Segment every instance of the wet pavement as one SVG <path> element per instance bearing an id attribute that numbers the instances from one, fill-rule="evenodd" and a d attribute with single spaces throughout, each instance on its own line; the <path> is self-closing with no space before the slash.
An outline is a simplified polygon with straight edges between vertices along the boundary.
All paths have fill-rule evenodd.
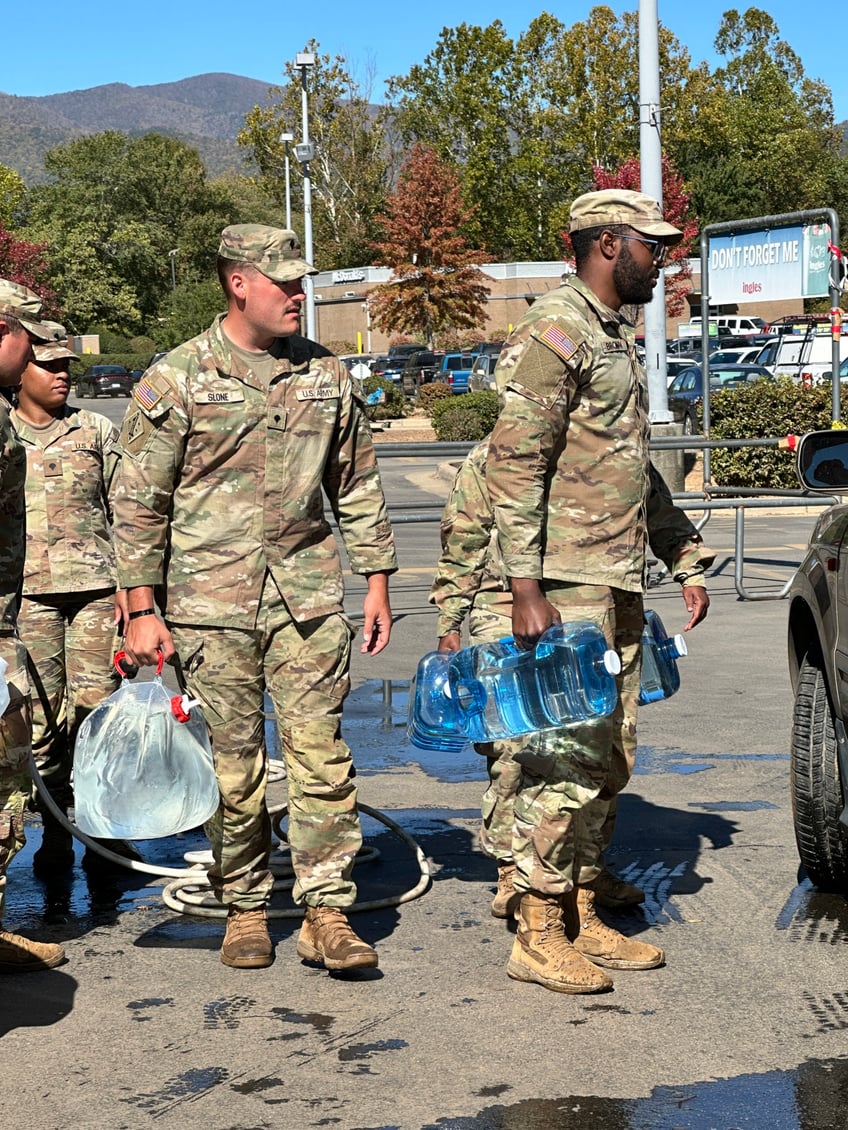
<path id="1" fill-rule="evenodd" d="M 162 882 L 138 876 L 87 873 L 79 846 L 73 871 L 46 884 L 32 875 L 31 857 L 40 840 L 37 821 L 28 826 L 29 844 L 11 867 L 9 920 L 36 937 L 64 942 L 70 961 L 44 974 L 2 977 L 0 1111 L 6 1124 L 40 1128 L 202 1127 L 206 1130 L 335 1127 L 345 1130 L 749 1130 L 835 1130 L 847 1124 L 848 906 L 843 898 L 814 890 L 797 866 L 788 789 L 789 684 L 784 660 L 786 604 L 741 604 L 720 576 L 711 585 L 714 603 L 707 622 L 692 636 L 680 695 L 640 712 L 638 772 L 621 799 L 611 866 L 647 893 L 637 913 L 609 917 L 620 930 L 663 946 L 668 964 L 657 971 L 614 973 L 614 991 L 598 996 L 566 997 L 506 978 L 511 929 L 488 912 L 496 873 L 476 843 L 484 763 L 471 749 L 451 757 L 421 753 L 405 740 L 407 680 L 419 655 L 432 645 L 433 619 L 398 601 L 398 635 L 386 657 L 356 659 L 345 733 L 356 754 L 361 802 L 392 818 L 425 854 L 432 879 L 422 897 L 357 913 L 354 924 L 380 953 L 380 968 L 357 975 L 331 975 L 296 958 L 297 917 L 272 917 L 277 962 L 268 970 L 232 971 L 220 963 L 221 921 L 175 913 L 161 902 Z M 362 820 L 370 857 L 355 869 L 361 901 L 390 901 L 420 881 L 420 866 L 410 845 L 370 815 Z M 145 858 L 179 868 L 184 852 L 205 846 L 201 833 L 139 845 Z M 669 584 L 651 595 L 667 626 L 683 613 L 679 597 Z M 282 888 L 272 902 L 279 915 L 292 915 L 290 894 Z M 271 801 L 284 802 L 285 781 L 271 785 Z"/>

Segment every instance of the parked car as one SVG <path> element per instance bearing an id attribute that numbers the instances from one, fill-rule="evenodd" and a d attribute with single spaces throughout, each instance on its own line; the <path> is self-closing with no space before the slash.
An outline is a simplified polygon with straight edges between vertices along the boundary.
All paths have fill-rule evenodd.
<path id="1" fill-rule="evenodd" d="M 676 376 L 668 390 L 668 406 L 677 421 L 682 421 L 684 434 L 696 434 L 699 430 L 698 407 L 703 397 L 703 374 L 700 366 L 692 366 Z M 773 380 L 772 374 L 762 366 L 740 364 L 711 366 L 710 364 L 710 392 L 738 389 L 758 380 Z"/>
<path id="2" fill-rule="evenodd" d="M 472 367 L 468 385 L 469 391 L 496 391 L 494 373 L 499 354 L 490 353 L 477 356 Z"/>
<path id="3" fill-rule="evenodd" d="M 400 382 L 405 396 L 410 399 L 416 399 L 421 386 L 432 382 L 441 365 L 443 353 L 430 350 L 423 350 L 419 348 L 415 352 L 408 354 L 401 371 Z"/>
<path id="4" fill-rule="evenodd" d="M 504 341 L 496 341 L 494 342 L 483 342 L 476 345 L 469 351 L 477 355 L 493 355 L 497 358 L 503 347 Z"/>
<path id="5" fill-rule="evenodd" d="M 848 788 L 848 678 L 848 591 L 844 582 L 848 565 L 848 504 L 841 502 L 820 513 L 789 591 L 788 657 L 794 700 L 790 754 L 790 785 L 795 836 L 801 862 L 814 885 L 848 895 L 848 837 L 846 795 Z M 828 494 L 848 491 L 848 431 L 837 430 L 808 433 L 798 444 L 796 469 L 804 488 Z"/>
<path id="6" fill-rule="evenodd" d="M 453 395 L 469 392 L 469 381 L 473 365 L 476 358 L 474 354 L 466 353 L 447 353 L 442 357 L 440 365 L 433 379 L 450 385 Z"/>
<path id="7" fill-rule="evenodd" d="M 118 365 L 103 364 L 94 366 L 77 378 L 76 392 L 77 396 L 95 398 L 101 396 L 130 396 L 135 383 L 129 372 L 124 366 Z"/>
<path id="8" fill-rule="evenodd" d="M 666 365 L 668 386 L 670 387 L 676 377 L 681 373 L 691 368 L 700 361 L 700 354 L 697 358 L 691 357 L 667 358 Z"/>
<path id="9" fill-rule="evenodd" d="M 820 383 L 826 379 L 825 374 L 832 373 L 832 338 L 828 332 L 818 332 L 813 325 L 803 334 L 785 333 L 780 336 L 773 368 L 776 376 L 789 376 L 797 383 L 810 386 Z M 848 337 L 842 337 L 839 341 L 839 350 L 840 362 L 848 355 Z"/>
<path id="10" fill-rule="evenodd" d="M 386 378 L 392 380 L 395 384 L 399 384 L 405 358 L 401 356 L 378 355 L 374 360 L 371 366 L 371 371 L 372 375 Z"/>
<path id="11" fill-rule="evenodd" d="M 841 363 L 839 369 L 839 380 L 844 381 L 848 380 L 848 356 Z M 823 381 L 830 381 L 832 376 L 832 369 L 823 373 Z"/>
<path id="12" fill-rule="evenodd" d="M 370 363 L 374 360 L 374 356 L 370 354 L 351 354 L 343 355 L 339 354 L 338 358 L 346 367 L 352 376 L 360 380 L 366 379 L 372 372 Z"/>
<path id="13" fill-rule="evenodd" d="M 710 365 L 756 363 L 755 359 L 761 351 L 761 347 L 757 345 L 720 349 L 710 355 Z"/>

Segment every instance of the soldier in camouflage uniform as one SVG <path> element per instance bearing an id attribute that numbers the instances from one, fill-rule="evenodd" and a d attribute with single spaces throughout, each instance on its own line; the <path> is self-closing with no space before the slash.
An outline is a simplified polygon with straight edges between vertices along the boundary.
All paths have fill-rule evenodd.
<path id="1" fill-rule="evenodd" d="M 12 420 L 27 457 L 26 499 L 27 523 L 23 594 L 18 620 L 18 630 L 37 672 L 40 687 L 33 691 L 33 750 L 36 764 L 57 804 L 65 811 L 73 801 L 70 782 L 75 733 L 87 714 L 117 688 L 120 680 L 113 663 L 124 594 L 116 601 L 116 569 L 111 541 L 109 492 L 116 464 L 117 428 L 104 416 L 66 405 L 70 389 L 69 361 L 77 356 L 66 345 L 66 330 L 56 323 L 44 323 L 54 333 L 51 341 L 34 345 L 35 360 L 24 371 Z M 44 828 L 42 844 L 32 860 L 37 871 L 45 874 L 70 867 L 74 860 L 71 835 L 37 798 Z M 97 857 L 86 852 L 84 866 L 96 865 Z M 110 848 L 127 847 L 110 841 Z"/>
<path id="2" fill-rule="evenodd" d="M 30 793 L 28 762 L 31 746 L 29 686 L 26 671 L 26 654 L 15 629 L 25 552 L 25 515 L 24 492 L 27 458 L 16 437 L 5 400 L 0 395 L 0 657 L 5 663 L 9 703 L 0 721 L 0 972 L 38 971 L 58 965 L 66 959 L 62 946 L 35 942 L 2 928 L 5 910 L 6 876 L 9 862 L 25 843 L 24 812 Z M 48 337 L 40 322 L 41 300 L 24 286 L 0 279 L 0 386 L 15 386 L 32 356 L 32 342 Z"/>
<path id="3" fill-rule="evenodd" d="M 663 950 L 613 931 L 597 917 L 592 888 L 579 886 L 575 815 L 599 796 L 610 799 L 621 786 L 615 776 L 625 758 L 614 757 L 613 749 L 634 749 L 646 565 L 649 422 L 644 372 L 635 351 L 635 332 L 621 308 L 650 302 L 668 246 L 680 240 L 682 232 L 664 221 L 657 201 L 633 190 L 611 189 L 583 195 L 572 204 L 569 230 L 577 263 L 577 275 L 536 302 L 510 336 L 497 362 L 496 381 L 505 403 L 491 438 L 487 474 L 503 559 L 513 598 L 513 634 L 519 647 L 531 647 L 553 622 L 584 619 L 597 623 L 622 659 L 618 706 L 612 716 L 589 724 L 532 736 L 517 757 L 523 772 L 515 801 L 514 850 L 518 929 L 508 967 L 509 976 L 568 993 L 596 992 L 613 985 L 604 969 L 650 969 L 664 962 Z M 705 616 L 709 600 L 702 585 L 691 583 L 704 574 L 700 562 L 678 572 L 692 627 Z"/>
<path id="4" fill-rule="evenodd" d="M 132 661 L 147 664 L 178 652 L 187 689 L 201 702 L 209 725 L 223 804 L 208 828 L 215 858 L 208 877 L 229 913 L 221 960 L 236 967 L 263 967 L 274 959 L 265 918 L 273 880 L 269 870 L 270 828 L 265 802 L 267 760 L 264 746 L 263 690 L 267 687 L 286 738 L 290 843 L 295 874 L 294 899 L 307 905 L 297 954 L 331 969 L 374 967 L 378 954 L 352 931 L 343 910 L 356 900 L 351 871 L 361 840 L 352 759 L 340 731 L 342 705 L 349 688 L 349 656 L 354 629 L 343 613 L 343 586 L 338 547 L 324 515 L 323 490 L 335 514 L 353 572 L 367 575 L 363 651 L 376 654 L 388 644 L 391 622 L 387 576 L 396 569 L 394 547 L 360 387 L 329 351 L 297 334 L 304 276 L 315 269 L 303 260 L 295 233 L 256 225 L 236 225 L 223 231 L 217 261 L 228 310 L 208 331 L 172 351 L 137 384 L 121 433 L 122 454 L 114 501 L 119 579 L 130 591 L 126 649 Z M 155 588 L 168 627 L 153 614 Z"/>
<path id="5" fill-rule="evenodd" d="M 471 449 L 458 472 L 444 510 L 441 527 L 442 553 L 429 599 L 439 607 L 437 626 L 439 650 L 457 651 L 461 645 L 461 626 L 468 617 L 471 644 L 502 639 L 512 633 L 512 600 L 498 544 L 494 512 L 486 481 L 489 440 L 485 439 Z M 613 744 L 611 769 L 604 791 L 574 814 L 575 856 L 579 861 L 578 884 L 592 889 L 599 905 L 618 908 L 644 901 L 644 893 L 605 868 L 602 861 L 614 834 L 616 795 L 631 778 L 636 756 L 635 735 L 628 730 Z M 483 851 L 498 863 L 498 881 L 491 914 L 499 918 L 510 918 L 519 898 L 514 886 L 513 832 L 514 802 L 521 780 L 521 763 L 515 757 L 527 743 L 521 738 L 511 741 L 475 745 L 477 751 L 487 756 L 490 783 L 483 797 L 480 841 Z M 703 585 L 703 571 L 715 558 L 683 511 L 673 504 L 667 485 L 650 462 L 646 518 L 649 543 L 675 577 L 694 571 L 689 584 Z"/>

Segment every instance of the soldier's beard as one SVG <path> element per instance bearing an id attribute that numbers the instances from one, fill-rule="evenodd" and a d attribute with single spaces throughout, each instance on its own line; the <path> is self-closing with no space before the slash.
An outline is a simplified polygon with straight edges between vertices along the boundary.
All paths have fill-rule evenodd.
<path id="1" fill-rule="evenodd" d="M 622 249 L 613 267 L 613 283 L 622 305 L 641 305 L 651 301 L 654 293 L 654 269 L 653 262 L 648 272 L 637 263 L 627 243 L 623 243 Z"/>

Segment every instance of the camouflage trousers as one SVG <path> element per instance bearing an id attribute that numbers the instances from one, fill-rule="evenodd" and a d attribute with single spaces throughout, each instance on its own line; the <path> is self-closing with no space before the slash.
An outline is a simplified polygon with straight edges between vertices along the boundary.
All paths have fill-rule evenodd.
<path id="1" fill-rule="evenodd" d="M 342 706 L 349 689 L 349 669 L 352 628 L 340 613 L 297 624 L 279 596 L 266 600 L 270 586 L 266 584 L 256 630 L 171 625 L 187 691 L 201 702 L 209 726 L 222 805 L 206 826 L 215 860 L 208 873 L 214 891 L 224 904 L 251 910 L 268 904 L 274 879 L 268 868 L 272 831 L 266 807 L 267 759 L 264 737 L 264 692 L 267 686 L 281 733 L 288 783 L 288 835 L 295 878 L 293 897 L 297 903 L 345 907 L 356 901 L 352 869 L 362 838 L 356 802 L 355 772 L 350 751 L 340 734 Z"/>
<path id="2" fill-rule="evenodd" d="M 0 636 L 0 655 L 8 664 L 6 675 L 11 702 L 0 720 L 0 923 L 4 921 L 5 912 L 7 867 L 12 858 L 25 844 L 24 813 L 30 794 L 31 783 L 28 768 L 30 749 L 31 719 L 25 650 L 13 632 L 1 631 Z"/>
<path id="3" fill-rule="evenodd" d="M 532 735 L 514 759 L 521 765 L 521 777 L 514 800 L 513 853 L 516 869 L 515 888 L 555 896 L 569 891 L 576 882 L 585 882 L 599 873 L 602 852 L 611 837 L 615 814 L 613 800 L 632 775 L 636 745 L 636 718 L 641 666 L 640 639 L 644 621 L 642 595 L 600 586 L 548 582 L 544 592 L 565 621 L 585 619 L 597 623 L 622 659 L 622 671 L 617 677 L 618 701 L 612 715 L 588 724 Z"/>
<path id="4" fill-rule="evenodd" d="M 18 618 L 18 631 L 35 668 L 32 691 L 33 725 L 32 737 L 34 760 L 54 800 L 66 810 L 73 801 L 70 784 L 74 742 L 79 725 L 91 711 L 118 688 L 121 680 L 113 665 L 118 639 L 114 619 L 114 594 L 110 589 L 74 594 L 58 594 L 37 598 L 23 597 Z"/>

